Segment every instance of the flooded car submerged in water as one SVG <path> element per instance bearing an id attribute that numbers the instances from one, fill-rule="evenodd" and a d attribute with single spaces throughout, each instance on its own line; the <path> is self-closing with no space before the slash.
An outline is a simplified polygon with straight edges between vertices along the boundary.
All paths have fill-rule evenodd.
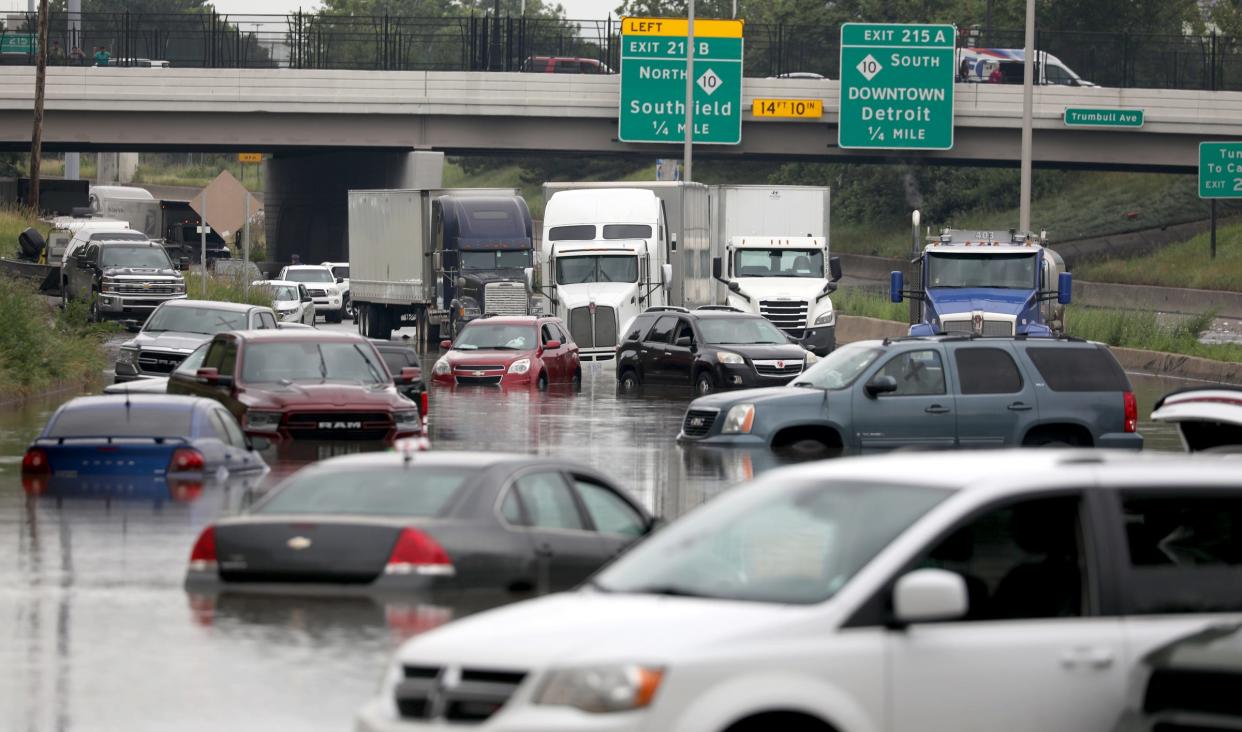
<path id="1" fill-rule="evenodd" d="M 381 357 L 370 342 L 355 333 L 298 329 L 294 330 L 233 332 L 215 336 L 199 369 L 192 374 L 176 371 L 169 377 L 168 393 L 197 395 L 217 400 L 238 418 L 247 434 L 261 436 L 280 442 L 298 439 L 383 441 L 390 443 L 402 438 L 422 436 L 423 430 L 419 407 L 399 394 Z M 419 374 L 403 370 L 403 377 L 416 378 Z"/>

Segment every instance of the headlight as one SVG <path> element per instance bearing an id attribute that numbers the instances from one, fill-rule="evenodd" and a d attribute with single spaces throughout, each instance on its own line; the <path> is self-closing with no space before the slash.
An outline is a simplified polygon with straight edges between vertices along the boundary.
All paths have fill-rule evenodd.
<path id="1" fill-rule="evenodd" d="M 333 296 L 339 296 L 339 291 L 336 286 L 329 285 L 326 289 L 328 295 Z"/>
<path id="2" fill-rule="evenodd" d="M 184 294 L 186 291 L 186 285 L 184 281 L 180 281 L 173 284 L 173 290 L 174 294 Z"/>
<path id="3" fill-rule="evenodd" d="M 753 404 L 742 404 L 731 407 L 726 416 L 722 429 L 722 433 L 749 433 L 753 424 L 755 410 Z"/>
<path id="4" fill-rule="evenodd" d="M 118 364 L 134 365 L 137 359 L 137 349 L 123 348 L 119 351 Z"/>
<path id="5" fill-rule="evenodd" d="M 278 431 L 282 416 L 282 412 L 248 410 L 244 416 L 244 430 L 251 431 L 274 432 Z"/>
<path id="6" fill-rule="evenodd" d="M 535 697 L 534 704 L 572 707 L 589 713 L 603 713 L 633 710 L 648 707 L 662 682 L 663 668 L 627 664 L 551 670 Z"/>
<path id="7" fill-rule="evenodd" d="M 740 365 L 745 363 L 743 357 L 735 353 L 724 351 L 718 351 L 716 354 L 718 361 L 722 364 Z"/>
<path id="8" fill-rule="evenodd" d="M 421 428 L 421 418 L 418 410 L 409 410 L 394 413 L 395 426 L 399 429 Z"/>
<path id="9" fill-rule="evenodd" d="M 116 293 L 118 284 L 116 281 L 103 280 L 100 289 L 101 293 Z"/>
<path id="10" fill-rule="evenodd" d="M 531 364 L 530 360 L 527 358 L 522 358 L 511 363 L 508 369 L 508 373 L 522 375 L 520 374 L 525 374 L 529 371 Z"/>
<path id="11" fill-rule="evenodd" d="M 814 324 L 816 326 L 826 326 L 835 324 L 835 310 L 829 310 L 829 311 L 821 314 L 815 319 Z"/>
<path id="12" fill-rule="evenodd" d="M 294 320 L 298 319 L 299 313 L 295 310 L 289 310 L 285 311 L 281 311 L 280 316 L 282 320 Z"/>
<path id="13" fill-rule="evenodd" d="M 447 375 L 451 373 L 451 366 L 446 358 L 442 358 L 437 361 L 433 367 L 433 373 L 439 375 Z"/>
<path id="14" fill-rule="evenodd" d="M 808 367 L 820 361 L 820 358 L 810 351 L 806 351 L 805 356 L 805 365 Z"/>

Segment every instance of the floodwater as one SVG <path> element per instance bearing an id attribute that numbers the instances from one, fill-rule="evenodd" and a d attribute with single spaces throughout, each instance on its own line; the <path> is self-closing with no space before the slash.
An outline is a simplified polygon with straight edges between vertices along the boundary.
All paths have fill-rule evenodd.
<path id="1" fill-rule="evenodd" d="M 25 494 L 19 474 L 22 451 L 56 405 L 71 394 L 0 411 L 0 670 L 0 730 L 16 732 L 218 730 L 348 730 L 354 709 L 375 691 L 388 656 L 404 637 L 509 598 L 480 596 L 397 604 L 326 597 L 188 597 L 181 585 L 188 553 L 199 530 L 217 516 L 242 509 L 281 475 L 340 446 L 307 445 L 302 456 L 282 461 L 267 479 L 171 490 L 164 485 L 81 484 L 35 496 Z M 689 394 L 681 391 L 618 399 L 611 368 L 587 372 L 581 393 L 433 389 L 430 435 L 436 448 L 531 452 L 570 457 L 610 474 L 656 514 L 673 518 L 776 463 L 767 453 L 684 449 L 673 444 Z M 1185 383 L 1133 376 L 1144 416 L 1158 396 Z M 1151 449 L 1177 450 L 1174 432 L 1147 424 L 1142 428 Z"/>

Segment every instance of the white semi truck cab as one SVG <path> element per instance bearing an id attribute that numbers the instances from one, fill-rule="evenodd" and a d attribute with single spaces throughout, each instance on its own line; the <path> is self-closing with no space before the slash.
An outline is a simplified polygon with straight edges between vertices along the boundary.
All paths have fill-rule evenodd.
<path id="1" fill-rule="evenodd" d="M 547 202 L 543 223 L 543 291 L 552 303 L 553 312 L 565 321 L 584 361 L 614 360 L 620 327 L 651 306 L 665 305 L 673 271 L 668 259 L 670 235 L 659 198 L 649 190 L 612 188 L 557 191 Z"/>
<path id="2" fill-rule="evenodd" d="M 830 296 L 836 289 L 841 272 L 839 258 L 830 257 L 827 238 L 816 236 L 790 237 L 743 236 L 731 238 L 726 244 L 723 257 L 713 258 L 712 275 L 727 286 L 726 304 L 739 310 L 762 315 L 819 357 L 835 349 L 836 314 Z"/>

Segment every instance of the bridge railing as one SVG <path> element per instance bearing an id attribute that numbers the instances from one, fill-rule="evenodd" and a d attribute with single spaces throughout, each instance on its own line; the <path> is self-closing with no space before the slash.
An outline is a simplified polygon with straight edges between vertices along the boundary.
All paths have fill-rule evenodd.
<path id="1" fill-rule="evenodd" d="M 328 69 L 522 71 L 533 57 L 550 56 L 592 59 L 614 71 L 620 68 L 620 22 L 615 18 L 588 20 L 480 15 L 438 17 L 346 16 L 315 12 L 284 15 L 244 15 L 211 13 L 81 13 L 80 31 L 71 33 L 68 13 L 54 11 L 49 18 L 51 63 L 93 65 L 96 48 L 107 47 L 114 65 L 136 65 L 139 59 L 164 60 L 177 67 L 309 68 Z M 1219 35 L 1147 35 L 1123 33 L 1039 31 L 1036 48 L 1054 56 L 1085 79 L 1109 87 L 1242 90 L 1242 39 Z M 808 72 L 839 79 L 839 28 L 835 26 L 747 23 L 745 75 L 759 77 Z M 35 62 L 29 32 L 33 15 L 0 31 L 0 64 L 30 64 Z M 1021 48 L 1022 31 L 999 30 L 988 33 L 977 45 L 995 48 Z"/>

